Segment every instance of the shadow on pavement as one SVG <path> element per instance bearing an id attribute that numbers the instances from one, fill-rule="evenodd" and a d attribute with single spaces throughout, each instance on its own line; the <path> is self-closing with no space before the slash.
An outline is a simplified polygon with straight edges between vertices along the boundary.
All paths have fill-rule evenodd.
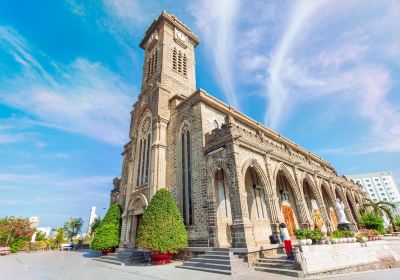
<path id="1" fill-rule="evenodd" d="M 71 252 L 83 253 L 82 256 L 86 258 L 93 258 L 101 256 L 101 252 L 96 251 L 89 249 L 83 249 L 81 250 L 72 250 Z"/>

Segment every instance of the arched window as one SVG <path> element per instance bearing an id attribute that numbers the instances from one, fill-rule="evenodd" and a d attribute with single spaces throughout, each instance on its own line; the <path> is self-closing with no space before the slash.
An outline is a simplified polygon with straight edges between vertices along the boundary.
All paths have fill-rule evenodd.
<path id="1" fill-rule="evenodd" d="M 173 49 L 172 60 L 172 68 L 179 73 L 185 75 L 183 76 L 187 76 L 187 57 L 185 53 L 181 53 L 183 52 L 180 50 L 178 51 L 175 46 Z"/>
<path id="2" fill-rule="evenodd" d="M 149 79 L 152 75 L 152 74 L 156 72 L 157 64 L 157 59 L 158 53 L 157 48 L 151 55 L 150 53 L 147 63 L 147 79 Z"/>
<path id="3" fill-rule="evenodd" d="M 180 134 L 181 148 L 181 171 L 182 193 L 182 213 L 184 221 L 186 225 L 193 225 L 193 215 L 192 194 L 192 190 L 191 186 L 192 182 L 191 175 L 191 160 L 190 133 L 187 126 L 185 125 Z"/>
<path id="4" fill-rule="evenodd" d="M 222 169 L 218 169 L 215 174 L 215 183 L 217 188 L 219 200 L 219 208 L 220 216 L 225 218 L 228 217 L 227 201 L 226 188 L 224 171 Z"/>
<path id="5" fill-rule="evenodd" d="M 148 183 L 149 179 L 149 171 L 151 150 L 151 122 L 150 115 L 144 119 L 139 134 L 138 151 L 139 151 L 138 155 L 137 176 L 137 181 L 136 179 L 137 187 Z"/>

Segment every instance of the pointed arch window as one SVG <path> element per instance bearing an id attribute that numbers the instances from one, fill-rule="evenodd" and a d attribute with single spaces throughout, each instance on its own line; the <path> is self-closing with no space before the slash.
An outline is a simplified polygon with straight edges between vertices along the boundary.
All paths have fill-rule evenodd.
<path id="1" fill-rule="evenodd" d="M 252 193 L 254 198 L 256 209 L 257 214 L 257 218 L 267 218 L 266 207 L 265 197 L 265 193 L 264 190 L 259 182 L 258 176 L 253 168 L 251 168 L 251 173 L 253 185 L 252 188 Z"/>
<path id="2" fill-rule="evenodd" d="M 158 52 L 156 48 L 153 52 L 154 53 L 149 54 L 149 57 L 147 63 L 147 79 L 149 79 L 156 71 L 157 68 Z"/>
<path id="3" fill-rule="evenodd" d="M 181 148 L 181 171 L 182 193 L 182 213 L 184 221 L 187 226 L 193 225 L 193 215 L 192 194 L 192 190 L 191 157 L 191 149 L 190 132 L 186 125 L 182 130 L 180 134 Z"/>
<path id="4" fill-rule="evenodd" d="M 218 169 L 215 174 L 215 181 L 218 193 L 219 199 L 219 204 L 220 216 L 224 218 L 228 217 L 227 199 L 226 188 L 224 171 L 222 169 Z"/>
<path id="5" fill-rule="evenodd" d="M 138 145 L 138 151 L 139 151 L 138 155 L 137 176 L 136 180 L 137 186 L 140 186 L 148 183 L 149 179 L 149 173 L 151 153 L 151 122 L 150 115 L 144 119 L 140 131 L 140 139 Z"/>
<path id="6" fill-rule="evenodd" d="M 185 76 L 187 76 L 187 58 L 186 54 L 181 51 L 182 50 L 177 50 L 175 46 L 173 49 L 172 60 L 172 66 L 173 70 Z"/>

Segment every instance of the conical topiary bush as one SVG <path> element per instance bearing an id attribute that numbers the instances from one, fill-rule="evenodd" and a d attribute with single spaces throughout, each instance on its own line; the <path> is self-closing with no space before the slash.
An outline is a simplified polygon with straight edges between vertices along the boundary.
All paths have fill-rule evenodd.
<path id="1" fill-rule="evenodd" d="M 142 248 L 150 249 L 156 253 L 175 253 L 188 246 L 187 233 L 182 216 L 170 191 L 165 189 L 161 189 L 154 195 L 143 215 L 139 228 L 137 236 L 137 245 Z"/>
<path id="2" fill-rule="evenodd" d="M 91 248 L 95 250 L 99 250 L 105 251 L 110 249 L 115 248 L 119 245 L 121 225 L 121 216 L 122 212 L 120 206 L 117 204 L 112 204 L 108 210 L 104 218 L 101 222 L 98 228 L 96 228 L 93 239 L 91 243 Z"/>

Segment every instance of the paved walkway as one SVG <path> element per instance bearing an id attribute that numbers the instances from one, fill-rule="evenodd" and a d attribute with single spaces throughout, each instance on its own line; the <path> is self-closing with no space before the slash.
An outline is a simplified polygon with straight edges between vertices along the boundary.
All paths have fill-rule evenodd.
<path id="1" fill-rule="evenodd" d="M 230 276 L 175 268 L 178 263 L 160 266 L 118 266 L 97 262 L 92 259 L 98 255 L 90 250 L 57 252 L 59 251 L 23 253 L 14 254 L 7 256 L 0 256 L 0 271 L 1 279 L 20 280 L 24 279 L 37 280 L 87 280 L 116 279 L 120 280 L 127 279 L 147 279 L 151 280 L 182 279 L 198 280 L 202 279 L 211 280 L 223 280 L 228 279 L 232 280 L 243 279 L 272 279 L 293 280 L 297 278 L 266 273 L 251 271 L 247 273 L 234 276 Z M 351 274 L 344 277 L 335 277 L 330 279 L 354 280 L 363 279 L 382 279 L 389 280 L 400 279 L 400 270 L 385 270 L 385 271 Z"/>

